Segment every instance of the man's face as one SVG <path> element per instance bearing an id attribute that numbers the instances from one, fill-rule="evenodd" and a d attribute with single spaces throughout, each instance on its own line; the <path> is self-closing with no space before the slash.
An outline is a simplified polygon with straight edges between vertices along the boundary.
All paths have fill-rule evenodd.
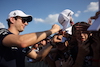
<path id="1" fill-rule="evenodd" d="M 19 19 L 18 17 L 16 21 L 15 19 L 15 26 L 18 31 L 21 32 L 23 31 L 26 25 L 28 25 L 27 20 L 26 22 L 23 18 L 19 17 Z"/>

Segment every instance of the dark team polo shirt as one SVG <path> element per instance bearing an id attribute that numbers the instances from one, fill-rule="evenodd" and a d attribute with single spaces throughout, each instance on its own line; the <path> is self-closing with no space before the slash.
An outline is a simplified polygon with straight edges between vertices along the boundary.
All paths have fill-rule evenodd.
<path id="1" fill-rule="evenodd" d="M 2 44 L 3 39 L 8 35 L 13 34 L 11 32 L 6 29 L 2 28 L 0 28 L 0 67 L 25 67 L 25 63 L 24 65 L 25 61 L 24 62 L 25 58 L 25 52 L 24 54 L 25 50 L 23 53 L 23 49 L 22 48 L 12 47 L 7 47 Z"/>

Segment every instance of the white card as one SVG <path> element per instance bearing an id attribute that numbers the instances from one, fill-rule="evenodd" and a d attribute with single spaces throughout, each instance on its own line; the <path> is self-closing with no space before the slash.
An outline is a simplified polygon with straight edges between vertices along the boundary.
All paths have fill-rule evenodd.
<path id="1" fill-rule="evenodd" d="M 100 15 L 93 23 L 87 30 L 90 31 L 98 31 L 100 28 Z"/>

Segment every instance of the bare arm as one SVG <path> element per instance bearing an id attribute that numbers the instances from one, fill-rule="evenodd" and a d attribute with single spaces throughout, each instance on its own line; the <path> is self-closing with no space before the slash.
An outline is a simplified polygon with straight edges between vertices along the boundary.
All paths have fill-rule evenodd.
<path id="1" fill-rule="evenodd" d="M 47 43 L 47 44 L 43 49 L 38 52 L 38 54 L 36 53 L 32 50 L 28 55 L 28 57 L 35 59 L 39 61 L 44 59 L 50 51 L 53 46 L 52 47 L 51 43 Z M 59 40 L 57 36 L 54 36 L 51 41 L 52 41 L 53 44 L 57 42 L 61 42 L 62 40 L 59 36 Z"/>
<path id="2" fill-rule="evenodd" d="M 28 54 L 28 57 L 35 59 L 38 61 L 43 60 L 47 55 L 50 51 L 52 47 L 49 42 L 44 48 L 37 53 L 33 50 Z"/>
<path id="3" fill-rule="evenodd" d="M 51 29 L 46 31 L 40 32 L 32 33 L 21 35 L 17 35 L 11 34 L 7 36 L 3 39 L 3 45 L 8 46 L 15 46 L 24 48 L 34 44 L 42 40 L 43 39 L 44 39 L 48 36 L 57 32 L 60 30 L 60 26 L 59 26 L 55 24 L 56 25 L 53 25 Z"/>

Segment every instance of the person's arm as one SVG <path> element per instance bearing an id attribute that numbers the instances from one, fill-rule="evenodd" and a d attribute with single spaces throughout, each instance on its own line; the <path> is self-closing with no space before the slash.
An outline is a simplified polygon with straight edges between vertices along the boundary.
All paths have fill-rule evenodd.
<path id="1" fill-rule="evenodd" d="M 57 32 L 60 30 L 60 26 L 56 24 L 54 24 L 51 29 L 46 31 L 40 32 L 32 33 L 21 35 L 17 35 L 11 34 L 6 36 L 3 40 L 3 45 L 11 47 L 9 46 L 15 46 L 24 48 L 34 44 L 42 40 L 43 39 L 44 39 L 48 36 Z"/>
<path id="2" fill-rule="evenodd" d="M 99 16 L 100 15 L 100 11 L 98 11 L 94 14 L 96 15 L 89 18 L 92 19 L 96 20 Z"/>
<path id="3" fill-rule="evenodd" d="M 78 44 L 78 52 L 74 65 L 71 67 L 83 67 L 84 59 L 85 61 L 85 56 L 89 54 L 90 50 L 89 49 L 89 44 Z"/>
<path id="4" fill-rule="evenodd" d="M 51 46 L 49 42 L 46 46 L 37 53 L 33 50 L 27 55 L 27 56 L 36 60 L 39 61 L 44 59 L 50 51 L 53 46 L 52 45 Z"/>
<path id="5" fill-rule="evenodd" d="M 33 50 L 29 53 L 28 54 L 27 56 L 31 58 L 35 59 L 39 61 L 44 59 L 50 51 L 53 46 L 53 45 L 57 45 L 54 43 L 59 42 L 63 41 L 62 40 L 62 38 L 57 36 L 57 35 L 53 37 L 50 43 L 47 43 L 47 45 L 37 53 L 34 51 Z"/>
<path id="6" fill-rule="evenodd" d="M 91 44 L 91 47 L 93 52 L 92 65 L 94 67 L 99 67 L 100 59 L 100 42 L 99 37 L 94 36 L 94 37 L 91 39 L 95 42 Z"/>

